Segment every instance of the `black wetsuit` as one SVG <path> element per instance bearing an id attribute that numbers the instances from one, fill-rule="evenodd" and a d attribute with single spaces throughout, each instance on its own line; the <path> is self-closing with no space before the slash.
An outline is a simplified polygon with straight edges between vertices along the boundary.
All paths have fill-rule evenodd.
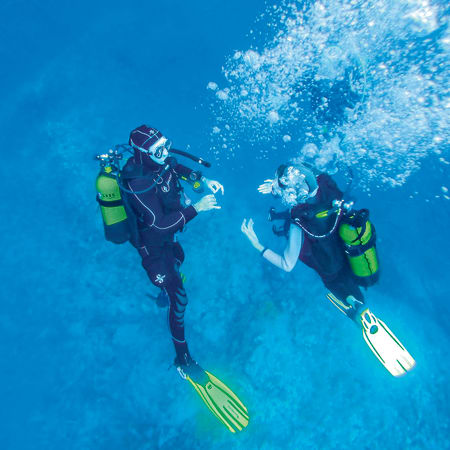
<path id="1" fill-rule="evenodd" d="M 136 151 L 134 158 L 130 158 L 124 168 L 123 174 L 136 172 L 136 168 L 141 169 L 138 177 L 125 179 L 125 186 L 133 193 L 126 193 L 128 203 L 138 218 L 139 238 L 139 243 L 136 247 L 142 259 L 142 265 L 146 271 L 149 278 L 154 285 L 166 291 L 169 301 L 168 321 L 177 356 L 183 360 L 185 354 L 189 355 L 184 329 L 184 314 L 188 301 L 179 270 L 184 258 L 184 253 L 182 248 L 175 238 L 175 233 L 182 230 L 185 225 L 198 214 L 193 206 L 184 207 L 181 202 L 181 190 L 179 177 L 201 177 L 200 173 L 192 170 L 180 164 L 176 164 L 161 176 L 164 166 L 156 164 L 147 156 L 142 157 L 141 152 Z M 139 193 L 152 185 L 157 180 L 156 186 L 147 192 Z"/>
<path id="2" fill-rule="evenodd" d="M 338 233 L 339 223 L 334 232 L 324 238 L 315 238 L 307 234 L 304 229 L 317 236 L 325 235 L 332 229 L 336 219 L 336 213 L 320 218 L 316 217 L 317 213 L 332 209 L 333 200 L 342 199 L 343 194 L 329 175 L 321 174 L 317 177 L 318 187 L 318 192 L 312 201 L 296 205 L 291 211 L 291 220 L 303 229 L 303 242 L 299 257 L 301 261 L 316 271 L 320 276 L 325 286 L 344 303 L 349 295 L 364 303 L 364 297 L 354 277 L 343 249 L 343 245 Z"/>

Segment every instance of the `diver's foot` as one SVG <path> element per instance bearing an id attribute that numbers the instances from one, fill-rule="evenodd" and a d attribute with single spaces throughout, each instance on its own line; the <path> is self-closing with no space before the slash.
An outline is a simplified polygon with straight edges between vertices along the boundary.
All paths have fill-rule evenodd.
<path id="1" fill-rule="evenodd" d="M 346 302 L 350 305 L 352 309 L 351 313 L 348 313 L 348 315 L 357 325 L 362 327 L 362 315 L 367 308 L 364 307 L 364 303 L 356 299 L 354 296 L 351 295 L 346 298 Z"/>
<path id="2" fill-rule="evenodd" d="M 203 369 L 190 355 L 185 353 L 182 357 L 178 356 L 175 359 L 174 363 L 180 375 L 183 379 L 187 379 L 188 377 L 197 383 L 206 383 L 208 377 Z"/>

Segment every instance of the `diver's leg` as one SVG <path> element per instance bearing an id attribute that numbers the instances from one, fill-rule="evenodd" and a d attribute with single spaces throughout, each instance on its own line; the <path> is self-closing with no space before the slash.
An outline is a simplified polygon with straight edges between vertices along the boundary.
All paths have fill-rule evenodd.
<path id="1" fill-rule="evenodd" d="M 184 313 L 188 302 L 181 278 L 177 268 L 181 262 L 179 259 L 174 257 L 173 253 L 169 251 L 164 255 L 157 259 L 144 258 L 142 263 L 151 282 L 157 287 L 165 291 L 169 300 L 168 319 L 168 323 L 177 357 L 182 359 L 189 355 L 188 347 L 185 339 L 184 326 Z"/>
<path id="2" fill-rule="evenodd" d="M 170 302 L 168 314 L 168 322 L 177 356 L 177 362 L 182 363 L 192 361 L 185 338 L 184 316 L 188 301 L 182 278 L 180 273 L 180 269 L 185 257 L 183 249 L 179 243 L 175 242 L 167 253 L 167 265 L 171 270 L 171 275 L 168 280 L 168 284 L 166 288 Z"/>
<path id="3" fill-rule="evenodd" d="M 177 356 L 177 360 L 183 361 L 190 356 L 187 344 L 185 338 L 184 315 L 188 301 L 185 290 L 182 283 L 181 278 L 177 272 L 177 280 L 173 280 L 165 287 L 170 301 L 168 315 L 168 322 Z"/>
<path id="4" fill-rule="evenodd" d="M 326 279 L 322 278 L 324 284 L 336 298 L 341 307 L 337 305 L 340 310 L 359 325 L 360 323 L 360 314 L 362 313 L 365 301 L 364 296 L 360 288 L 356 283 L 351 273 L 346 270 L 341 270 L 335 277 Z"/>

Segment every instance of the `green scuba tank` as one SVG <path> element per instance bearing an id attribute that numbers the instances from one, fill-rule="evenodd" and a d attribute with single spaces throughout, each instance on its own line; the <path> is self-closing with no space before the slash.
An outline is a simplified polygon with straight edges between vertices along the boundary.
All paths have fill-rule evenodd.
<path id="1" fill-rule="evenodd" d="M 101 168 L 100 172 L 96 179 L 97 201 L 99 203 L 103 220 L 105 236 L 107 240 L 117 244 L 127 242 L 130 238 L 130 233 L 128 220 L 120 190 L 117 180 L 117 172 L 113 166 L 108 165 Z"/>
<path id="2" fill-rule="evenodd" d="M 370 213 L 366 208 L 358 211 L 352 210 L 343 217 L 339 230 L 339 234 L 344 244 L 344 248 L 352 271 L 361 286 L 369 287 L 378 281 L 379 275 L 379 266 L 375 243 L 376 239 L 375 228 L 368 219 Z"/>

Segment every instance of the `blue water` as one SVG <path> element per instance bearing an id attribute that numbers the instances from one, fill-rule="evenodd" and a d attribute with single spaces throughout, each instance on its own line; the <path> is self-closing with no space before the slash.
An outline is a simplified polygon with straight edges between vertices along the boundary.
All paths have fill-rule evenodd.
<path id="1" fill-rule="evenodd" d="M 1 167 L 2 302 L 0 311 L 1 381 L 0 437 L 2 449 L 397 449 L 450 449 L 449 260 L 450 193 L 449 106 L 449 53 L 448 6 L 443 1 L 285 2 L 246 1 L 150 2 L 132 0 L 127 3 L 5 0 L 1 5 Z M 228 383 L 248 406 L 251 418 L 246 431 L 234 436 L 218 422 L 171 365 L 174 355 L 164 312 L 147 296 L 155 294 L 134 250 L 129 245 L 117 246 L 105 241 L 93 185 L 99 168 L 92 156 L 127 140 L 129 131 L 144 122 L 158 128 L 177 144 L 214 162 L 207 175 L 226 186 L 220 210 L 199 215 L 180 238 L 187 255 L 184 267 L 189 304 L 186 316 L 186 332 L 192 355 L 206 368 Z M 359 207 L 367 207 L 376 226 L 382 271 L 381 282 L 367 292 L 368 306 L 392 328 L 418 362 L 412 373 L 394 379 L 369 351 L 359 331 L 327 301 L 318 275 L 299 263 L 292 273 L 284 273 L 262 260 L 239 230 L 242 219 L 252 217 L 263 244 L 281 251 L 285 242 L 273 236 L 265 215 L 276 201 L 259 195 L 256 189 L 283 161 L 300 156 L 335 176 L 343 188 L 350 166 L 355 176 L 352 192 Z"/>

